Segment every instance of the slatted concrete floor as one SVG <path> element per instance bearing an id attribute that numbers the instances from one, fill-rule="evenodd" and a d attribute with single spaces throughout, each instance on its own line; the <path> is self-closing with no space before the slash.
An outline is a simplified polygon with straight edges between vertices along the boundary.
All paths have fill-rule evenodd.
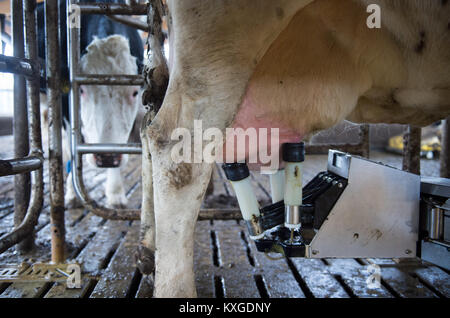
<path id="1" fill-rule="evenodd" d="M 257 252 L 255 246 L 249 239 L 243 224 L 237 221 L 202 221 L 197 223 L 195 242 L 195 266 L 198 296 L 203 297 L 436 297 L 448 297 L 450 293 L 450 274 L 435 266 L 415 260 L 410 261 L 365 259 L 327 259 L 321 260 L 277 258 L 275 254 L 267 255 Z M 82 289 L 68 289 L 65 283 L 0 283 L 0 297 L 131 297 L 151 297 L 151 287 L 135 267 L 134 254 L 137 244 L 139 222 L 104 220 L 82 209 L 74 209 L 66 212 L 67 242 L 67 259 L 83 263 Z M 50 231 L 48 211 L 48 197 L 46 197 L 43 211 L 36 229 L 36 250 L 26 255 L 20 255 L 12 248 L 0 255 L 0 264 L 17 264 L 23 261 L 47 262 L 50 257 Z M 12 177 L 0 178 L 0 236 L 9 231 L 13 223 L 12 190 Z M 129 164 L 123 168 L 130 207 L 140 207 L 140 157 L 130 156 Z M 224 179 L 221 171 L 217 168 L 214 172 L 214 194 L 205 200 L 204 207 L 228 207 L 236 205 L 232 190 Z M 87 169 L 85 179 L 93 197 L 104 203 L 103 182 L 106 176 L 101 169 Z M 309 156 L 305 166 L 305 182 L 311 179 L 317 172 L 325 169 L 327 156 Z M 251 175 L 259 201 L 263 203 L 270 201 L 267 176 Z M 381 288 L 368 288 L 366 281 L 369 275 L 366 268 L 371 262 L 381 266 Z M 399 167 L 401 163 L 401 157 L 377 153 L 371 158 Z M 422 167 L 422 174 L 437 175 L 437 161 L 425 161 Z M 4 159 L 8 154 L 6 149 L 0 156 Z"/>

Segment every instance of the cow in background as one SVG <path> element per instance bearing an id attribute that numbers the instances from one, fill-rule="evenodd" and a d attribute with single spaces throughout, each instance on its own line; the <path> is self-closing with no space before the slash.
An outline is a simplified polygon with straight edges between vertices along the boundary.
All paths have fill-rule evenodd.
<path id="1" fill-rule="evenodd" d="M 140 74 L 142 68 L 144 49 L 142 40 L 137 30 L 114 21 L 103 15 L 89 15 L 81 15 L 80 44 L 81 59 L 80 64 L 80 72 L 84 74 L 114 74 L 135 75 Z M 82 135 L 85 143 L 127 143 L 140 106 L 141 92 L 140 87 L 129 86 L 81 85 L 80 90 L 80 96 Z M 108 207 L 124 207 L 127 203 L 120 170 L 120 166 L 126 162 L 127 155 L 109 154 L 99 154 L 97 155 L 87 155 L 88 162 L 98 167 L 112 166 L 116 168 L 108 168 L 105 189 L 107 203 Z M 66 0 L 59 0 L 60 11 L 61 49 L 60 56 L 61 60 L 62 112 L 66 122 L 68 118 L 69 67 L 67 57 Z M 38 29 L 39 57 L 45 62 L 45 47 L 44 4 L 39 4 L 37 8 L 38 16 Z M 67 207 L 74 207 L 78 205 L 72 183 L 72 172 L 67 179 L 65 201 Z M 64 137 L 64 156 L 66 160 L 70 157 L 68 153 L 68 140 Z M 41 91 L 45 93 L 46 84 L 45 80 L 41 80 Z M 100 1 L 87 1 L 88 2 L 97 2 L 126 3 L 123 1 Z M 68 135 L 67 130 L 63 135 Z M 43 123 L 47 122 L 44 117 Z"/>
<path id="2" fill-rule="evenodd" d="M 140 105 L 140 88 L 135 86 L 81 85 L 80 90 L 80 100 L 81 108 L 80 112 L 82 125 L 82 134 L 86 143 L 126 143 L 128 139 Z M 131 55 L 128 40 L 120 35 L 112 35 L 102 39 L 96 38 L 90 43 L 81 59 L 80 69 L 83 74 L 114 74 L 137 75 L 136 58 Z M 124 207 L 127 201 L 119 168 L 108 168 L 105 188 L 108 205 L 114 207 Z M 117 154 L 109 155 L 88 154 L 86 159 L 94 166 L 102 167 L 112 165 L 118 167 L 125 162 L 126 155 Z"/>

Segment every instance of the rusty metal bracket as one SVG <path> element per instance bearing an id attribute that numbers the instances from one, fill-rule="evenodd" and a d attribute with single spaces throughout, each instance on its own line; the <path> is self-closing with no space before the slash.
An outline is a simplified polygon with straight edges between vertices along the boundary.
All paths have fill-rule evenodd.
<path id="1" fill-rule="evenodd" d="M 68 267 L 75 264 L 81 268 L 81 264 L 76 263 L 66 264 L 37 263 L 32 264 L 25 262 L 18 264 L 8 264 L 0 265 L 0 283 L 7 283 L 24 282 L 28 283 L 45 282 L 66 282 L 70 275 Z"/>

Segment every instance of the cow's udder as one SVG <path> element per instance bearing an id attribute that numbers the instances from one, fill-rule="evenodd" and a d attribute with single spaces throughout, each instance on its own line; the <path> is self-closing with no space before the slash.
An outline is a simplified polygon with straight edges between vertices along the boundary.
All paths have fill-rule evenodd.
<path id="1" fill-rule="evenodd" d="M 233 136 L 228 136 L 225 143 L 224 152 L 224 158 L 226 158 L 227 149 L 234 149 L 234 153 L 236 154 L 238 150 L 243 153 L 237 158 L 237 161 L 248 160 L 253 155 L 260 153 L 268 154 L 269 156 L 274 150 L 278 155 L 281 168 L 282 164 L 280 156 L 280 148 L 283 143 L 289 143 L 300 142 L 304 138 L 302 134 L 288 127 L 278 120 L 269 116 L 265 116 L 263 112 L 264 107 L 260 107 L 262 102 L 256 102 L 252 99 L 250 89 L 246 94 L 236 116 L 235 116 L 232 129 L 240 128 L 244 130 L 239 133 L 235 130 L 238 136 L 246 133 L 247 129 L 254 129 L 257 135 L 258 141 L 252 143 L 246 142 L 245 152 L 241 149 L 237 149 L 236 138 L 234 148 L 230 142 L 230 141 Z M 263 143 L 260 148 L 259 142 L 260 136 L 263 132 L 263 128 L 267 130 L 267 143 Z M 271 129 L 278 129 L 279 135 L 278 141 L 274 140 L 274 143 L 271 142 Z M 266 166 L 268 164 L 262 164 L 258 154 L 258 163 L 254 164 L 249 163 L 249 167 L 254 170 L 259 169 L 262 165 Z M 245 154 L 245 158 L 243 158 L 244 152 Z"/>

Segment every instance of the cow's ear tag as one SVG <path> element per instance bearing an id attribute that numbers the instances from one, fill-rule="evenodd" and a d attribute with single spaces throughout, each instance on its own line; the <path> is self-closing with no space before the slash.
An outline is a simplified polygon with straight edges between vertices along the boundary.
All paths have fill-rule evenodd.
<path id="1" fill-rule="evenodd" d="M 69 160 L 66 165 L 66 172 L 69 174 L 71 171 L 71 160 Z"/>

